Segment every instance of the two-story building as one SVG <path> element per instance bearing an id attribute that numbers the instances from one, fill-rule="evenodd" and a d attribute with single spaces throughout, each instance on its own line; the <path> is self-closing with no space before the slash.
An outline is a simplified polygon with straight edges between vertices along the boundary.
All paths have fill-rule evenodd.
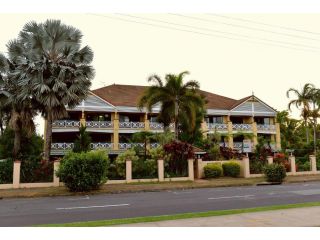
<path id="1" fill-rule="evenodd" d="M 145 130 L 153 132 L 159 132 L 163 131 L 163 124 L 158 122 L 156 117 L 160 110 L 159 106 L 154 106 L 153 110 L 149 113 L 145 110 L 140 110 L 137 106 L 139 99 L 143 93 L 147 86 L 139 86 L 114 84 L 91 91 L 88 97 L 79 105 L 73 109 L 68 109 L 69 115 L 67 119 L 55 121 L 53 124 L 52 145 L 51 155 L 55 156 L 62 155 L 73 147 L 73 143 L 77 136 L 81 124 L 85 125 L 92 139 L 91 149 L 106 148 L 111 153 L 115 154 L 137 145 L 143 146 L 143 143 L 133 143 L 130 140 L 133 133 Z M 207 99 L 206 109 L 207 113 L 202 125 L 202 130 L 205 135 L 213 133 L 215 131 L 220 132 L 223 138 L 220 144 L 241 150 L 243 146 L 243 140 L 249 136 L 253 147 L 257 142 L 257 137 L 262 136 L 270 141 L 272 147 L 277 150 L 281 149 L 280 140 L 280 130 L 279 125 L 276 121 L 276 110 L 265 103 L 255 96 L 250 96 L 237 100 L 212 93 L 204 91 L 200 91 Z M 158 143 L 151 143 L 150 147 L 156 147 Z M 170 128 L 174 130 L 174 124 Z"/>

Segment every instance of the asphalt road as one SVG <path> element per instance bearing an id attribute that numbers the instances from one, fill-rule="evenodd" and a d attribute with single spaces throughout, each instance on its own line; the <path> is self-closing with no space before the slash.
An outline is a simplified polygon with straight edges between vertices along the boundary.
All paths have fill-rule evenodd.
<path id="1" fill-rule="evenodd" d="M 290 184 L 267 186 L 233 187 L 221 188 L 207 188 L 173 191 L 151 192 L 129 193 L 94 195 L 90 196 L 32 198 L 6 199 L 0 200 L 0 226 L 28 226 L 37 224 L 60 223 L 87 221 L 145 216 L 151 216 L 193 212 L 199 212 L 212 210 L 235 209 L 284 204 L 308 202 L 320 201 L 320 182 L 310 182 L 308 183 Z"/>

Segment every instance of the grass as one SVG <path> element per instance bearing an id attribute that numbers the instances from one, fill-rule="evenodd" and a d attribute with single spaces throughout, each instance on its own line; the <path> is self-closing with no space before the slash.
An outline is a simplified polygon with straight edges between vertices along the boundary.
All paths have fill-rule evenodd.
<path id="1" fill-rule="evenodd" d="M 282 205 L 278 205 L 261 207 L 241 209 L 222 210 L 212 211 L 193 213 L 187 213 L 171 215 L 150 216 L 144 217 L 128 218 L 120 219 L 102 220 L 96 221 L 80 222 L 59 224 L 55 224 L 37 225 L 43 227 L 90 227 L 109 226 L 125 224 L 141 223 L 146 222 L 153 222 L 169 220 L 175 220 L 192 218 L 196 218 L 207 217 L 228 215 L 245 213 L 249 213 L 267 211 L 279 210 L 296 208 L 309 207 L 320 206 L 320 202 L 312 202 L 308 203 L 302 203 Z"/>

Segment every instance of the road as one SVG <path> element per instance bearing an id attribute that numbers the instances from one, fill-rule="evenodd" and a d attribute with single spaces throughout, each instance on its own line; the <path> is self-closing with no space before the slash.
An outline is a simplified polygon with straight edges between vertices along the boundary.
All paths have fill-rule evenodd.
<path id="1" fill-rule="evenodd" d="M 320 182 L 302 183 L 266 186 L 233 187 L 221 188 L 208 188 L 171 191 L 130 193 L 109 194 L 82 196 L 50 197 L 42 198 L 32 198 L 4 199 L 0 200 L 0 226 L 27 226 L 39 224 L 60 223 L 87 221 L 145 216 L 151 216 L 173 214 L 191 212 L 199 212 L 212 210 L 235 209 L 284 204 L 308 202 L 320 201 Z"/>

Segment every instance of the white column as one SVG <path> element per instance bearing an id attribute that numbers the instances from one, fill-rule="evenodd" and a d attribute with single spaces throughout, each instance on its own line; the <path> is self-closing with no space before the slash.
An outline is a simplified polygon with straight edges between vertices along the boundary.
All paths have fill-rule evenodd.
<path id="1" fill-rule="evenodd" d="M 273 157 L 271 156 L 267 156 L 267 160 L 268 164 L 272 164 L 273 162 Z"/>
<path id="2" fill-rule="evenodd" d="M 291 171 L 292 173 L 296 173 L 296 169 L 295 156 L 289 156 L 289 160 L 291 167 Z"/>
<path id="3" fill-rule="evenodd" d="M 60 160 L 55 160 L 54 163 L 54 167 L 53 178 L 53 182 L 54 186 L 58 187 L 59 185 L 60 187 L 60 181 L 59 177 L 56 176 L 56 171 L 58 171 L 60 164 Z"/>
<path id="4" fill-rule="evenodd" d="M 189 180 L 194 181 L 194 167 L 193 165 L 194 159 L 188 159 L 188 174 Z"/>
<path id="5" fill-rule="evenodd" d="M 157 160 L 158 166 L 158 178 L 159 182 L 163 182 L 164 180 L 164 161 L 163 159 L 159 159 Z"/>
<path id="6" fill-rule="evenodd" d="M 132 163 L 131 159 L 127 159 L 126 162 L 126 182 L 128 183 L 132 181 Z"/>
<path id="7" fill-rule="evenodd" d="M 242 161 L 244 172 L 243 174 L 244 178 L 249 178 L 250 176 L 250 170 L 249 159 L 248 157 L 244 157 L 243 156 Z"/>
<path id="8" fill-rule="evenodd" d="M 13 176 L 13 188 L 19 188 L 20 182 L 20 175 L 21 161 L 16 161 L 18 160 L 14 161 Z"/>
<path id="9" fill-rule="evenodd" d="M 314 155 L 309 155 L 309 158 L 311 167 L 311 171 L 315 173 L 317 172 L 316 160 L 316 156 Z"/>

